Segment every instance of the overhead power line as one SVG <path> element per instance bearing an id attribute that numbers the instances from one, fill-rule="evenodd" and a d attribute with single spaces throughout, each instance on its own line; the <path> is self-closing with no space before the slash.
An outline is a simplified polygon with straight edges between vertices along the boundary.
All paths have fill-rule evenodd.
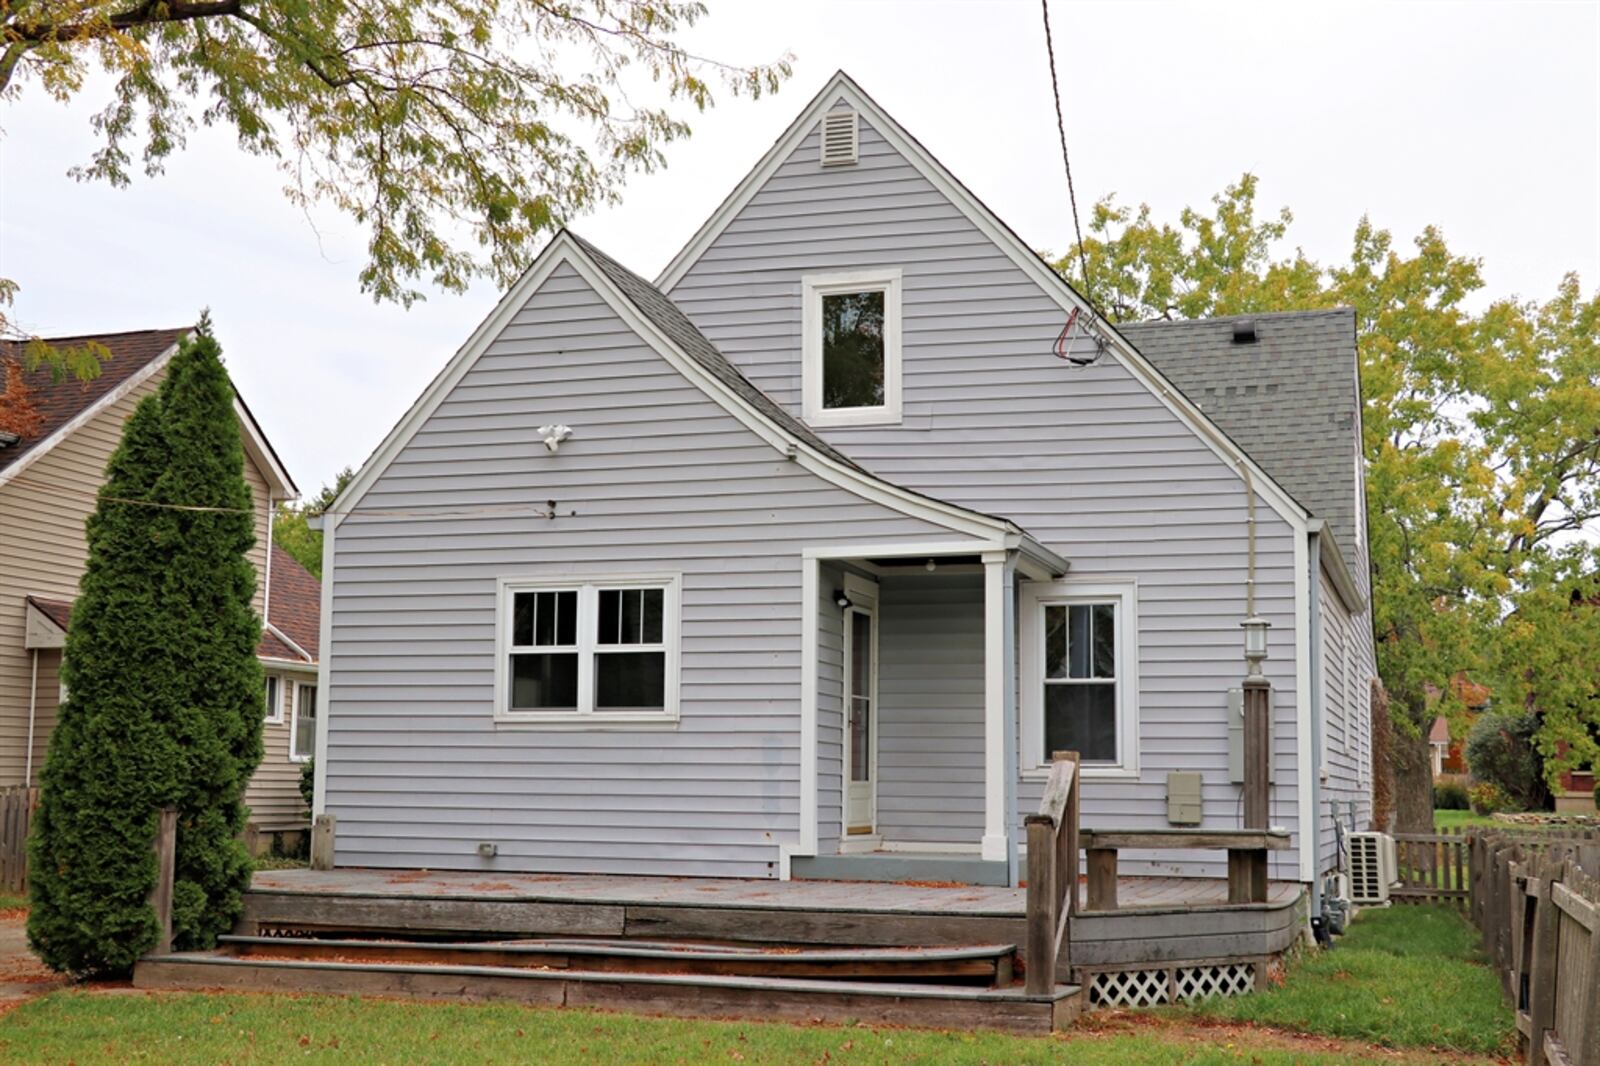
<path id="1" fill-rule="evenodd" d="M 1048 0 L 1041 0 L 1045 35 L 1058 131 L 1068 187 L 1071 210 L 1081 271 L 1085 287 L 1090 288 L 1090 279 L 1077 208 L 1067 139 L 1064 126 L 1064 119 L 1049 17 Z"/>

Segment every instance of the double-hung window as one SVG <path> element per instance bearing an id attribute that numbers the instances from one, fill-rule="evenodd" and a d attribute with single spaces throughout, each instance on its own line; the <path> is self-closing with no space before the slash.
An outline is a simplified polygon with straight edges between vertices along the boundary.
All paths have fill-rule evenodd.
<path id="1" fill-rule="evenodd" d="M 316 685 L 296 683 L 295 688 L 294 711 L 290 750 L 291 760 L 304 761 L 313 757 L 315 753 L 318 706 L 318 689 Z"/>
<path id="2" fill-rule="evenodd" d="M 674 576 L 535 581 L 504 580 L 500 583 L 499 640 L 495 716 L 502 723 L 553 725 L 668 722 L 677 717 L 678 579 Z"/>
<path id="3" fill-rule="evenodd" d="M 803 279 L 802 376 L 803 412 L 808 422 L 819 426 L 899 423 L 901 416 L 901 271 L 880 268 L 823 275 L 808 275 Z"/>
<path id="4" fill-rule="evenodd" d="M 1137 648 L 1137 595 L 1134 583 L 1069 580 L 1024 584 L 1021 642 L 1023 753 L 1025 771 L 1044 767 L 1055 750 L 1078 751 L 1088 773 L 1138 771 Z"/>

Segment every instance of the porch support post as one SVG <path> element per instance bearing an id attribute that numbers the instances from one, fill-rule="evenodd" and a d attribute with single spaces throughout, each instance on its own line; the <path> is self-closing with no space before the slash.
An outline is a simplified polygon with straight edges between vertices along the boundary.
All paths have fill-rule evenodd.
<path id="1" fill-rule="evenodd" d="M 983 860 L 1007 862 L 1009 883 L 1017 883 L 1017 841 L 1010 829 L 1015 819 L 1016 718 L 1014 673 L 1015 653 L 1015 552 L 996 551 L 983 553 L 985 595 L 984 628 L 985 697 L 984 706 L 985 827 L 981 850 Z"/>

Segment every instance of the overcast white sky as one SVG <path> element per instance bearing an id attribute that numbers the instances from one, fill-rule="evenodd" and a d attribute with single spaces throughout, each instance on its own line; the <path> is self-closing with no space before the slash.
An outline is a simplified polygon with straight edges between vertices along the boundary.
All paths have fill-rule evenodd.
<path id="1" fill-rule="evenodd" d="M 1407 242 L 1426 224 L 1440 224 L 1456 252 L 1482 257 L 1491 296 L 1547 297 L 1564 272 L 1578 270 L 1589 293 L 1600 283 L 1600 1 L 1502 3 L 1054 3 L 1051 9 L 1081 210 L 1113 190 L 1126 202 L 1148 202 L 1163 221 L 1251 170 L 1261 177 L 1262 206 L 1295 210 L 1291 240 L 1322 261 L 1343 257 L 1362 213 Z M 226 133 L 200 132 L 164 176 L 121 190 L 72 182 L 65 173 L 94 149 L 87 118 L 104 102 L 91 96 L 64 108 L 33 88 L 0 111 L 0 274 L 24 285 L 15 313 L 22 326 L 45 335 L 182 325 L 210 306 L 235 379 L 303 490 L 311 494 L 343 465 L 359 465 L 498 298 L 486 285 L 464 296 L 436 295 L 409 310 L 373 304 L 358 291 L 362 234 L 330 212 L 309 221 L 281 198 L 282 179 L 270 162 L 238 154 Z M 648 277 L 662 268 L 836 68 L 843 68 L 1024 237 L 1039 248 L 1064 248 L 1071 233 L 1037 2 L 735 2 L 711 0 L 711 14 L 689 41 L 700 53 L 759 62 L 792 50 L 796 75 L 775 98 L 728 100 L 694 120 L 693 140 L 672 148 L 667 171 L 630 184 L 621 204 L 574 227 Z"/>

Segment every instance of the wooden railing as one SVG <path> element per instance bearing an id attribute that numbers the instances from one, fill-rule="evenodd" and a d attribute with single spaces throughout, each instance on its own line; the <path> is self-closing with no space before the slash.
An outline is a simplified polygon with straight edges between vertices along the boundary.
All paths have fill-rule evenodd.
<path id="1" fill-rule="evenodd" d="M 1288 832 L 1281 830 L 1220 830 L 1175 828 L 1146 830 L 1085 830 L 1080 834 L 1087 858 L 1088 879 L 1086 912 L 1117 910 L 1118 852 L 1124 849 L 1159 850 L 1226 850 L 1228 854 L 1228 884 L 1229 904 L 1264 903 L 1268 898 L 1267 855 L 1271 851 L 1288 849 L 1290 842 Z"/>
<path id="2" fill-rule="evenodd" d="M 37 787 L 19 787 L 0 788 L 0 892 L 13 895 L 25 895 L 28 887 L 27 843 L 34 811 L 37 807 L 39 791 Z"/>
<path id="3" fill-rule="evenodd" d="M 1600 933 L 1600 843 L 1579 836 L 1565 837 L 1554 834 L 1509 834 L 1492 831 L 1470 833 L 1470 915 L 1483 934 L 1485 949 L 1502 976 L 1503 984 L 1516 1010 L 1517 1026 L 1530 1066 L 1600 1066 Z"/>
<path id="4" fill-rule="evenodd" d="M 1029 995 L 1048 995 L 1056 985 L 1057 973 L 1070 967 L 1068 955 L 1070 917 L 1077 909 L 1079 830 L 1079 755 L 1073 752 L 1055 752 L 1038 814 L 1027 816 L 1026 959 L 1025 988 Z"/>

